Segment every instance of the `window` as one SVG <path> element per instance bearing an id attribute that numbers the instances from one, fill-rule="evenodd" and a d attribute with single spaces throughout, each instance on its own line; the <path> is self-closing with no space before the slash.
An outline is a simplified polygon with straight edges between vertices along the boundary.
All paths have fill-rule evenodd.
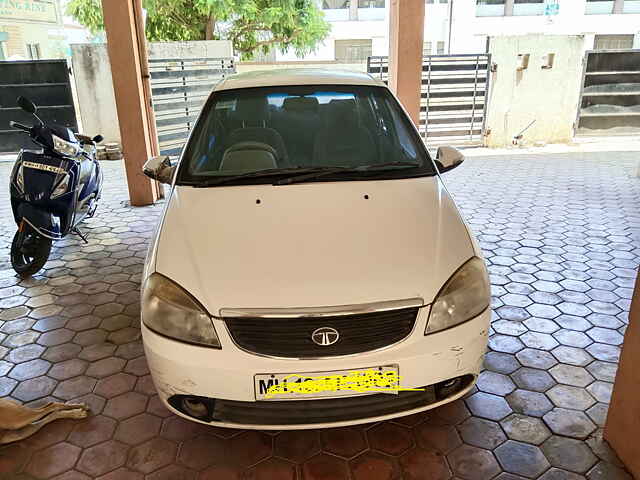
<path id="1" fill-rule="evenodd" d="M 385 0 L 358 0 L 358 8 L 385 8 Z"/>
<path id="2" fill-rule="evenodd" d="M 505 0 L 477 0 L 476 11 L 476 16 L 501 16 L 505 15 Z"/>
<path id="3" fill-rule="evenodd" d="M 614 0 L 587 0 L 585 14 L 612 14 L 614 6 Z"/>
<path id="4" fill-rule="evenodd" d="M 438 55 L 442 55 L 445 54 L 445 42 L 443 41 L 438 41 L 437 44 L 437 53 Z"/>
<path id="5" fill-rule="evenodd" d="M 514 0 L 513 11 L 513 15 L 517 16 L 518 15 L 543 15 L 545 7 L 544 4 L 544 0 Z"/>
<path id="6" fill-rule="evenodd" d="M 38 44 L 27 44 L 27 53 L 30 59 L 36 60 L 41 58 L 41 54 L 40 45 Z"/>
<path id="7" fill-rule="evenodd" d="M 636 14 L 640 13 L 640 0 L 624 0 L 623 9 L 623 13 L 636 13 Z"/>
<path id="8" fill-rule="evenodd" d="M 265 175 L 230 179 L 224 185 L 247 183 L 271 183 L 301 172 L 289 172 L 293 168 L 330 168 L 341 167 L 358 170 L 329 172 L 318 177 L 318 181 L 334 181 L 373 178 L 405 178 L 409 176 L 434 175 L 433 166 L 422 142 L 408 118 L 386 88 L 366 86 L 336 85 L 310 85 L 306 86 L 266 87 L 215 92 L 209 99 L 186 147 L 177 182 L 181 184 L 191 184 L 210 181 L 217 177 L 228 177 L 266 170 Z M 386 164 L 395 162 L 412 162 L 415 166 L 393 167 Z M 362 169 L 370 166 L 375 167 L 368 171 Z"/>
<path id="9" fill-rule="evenodd" d="M 432 55 L 433 50 L 432 49 L 432 43 L 431 41 L 427 41 L 423 43 L 423 55 Z"/>
<path id="10" fill-rule="evenodd" d="M 5 60 L 4 46 L 4 42 L 0 41 L 0 61 Z"/>
<path id="11" fill-rule="evenodd" d="M 368 57 L 372 55 L 372 39 L 351 39 L 349 40 L 335 40 L 335 59 L 340 62 L 347 63 L 356 63 L 365 62 Z"/>
<path id="12" fill-rule="evenodd" d="M 595 35 L 595 44 L 594 49 L 597 50 L 630 49 L 633 47 L 634 39 L 634 35 L 633 34 L 629 35 Z"/>
<path id="13" fill-rule="evenodd" d="M 323 0 L 323 9 L 348 9 L 350 1 L 348 0 Z"/>

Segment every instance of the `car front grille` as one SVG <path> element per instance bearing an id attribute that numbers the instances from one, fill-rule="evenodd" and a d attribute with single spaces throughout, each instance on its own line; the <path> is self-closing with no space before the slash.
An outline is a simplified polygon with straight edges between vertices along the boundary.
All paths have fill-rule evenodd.
<path id="1" fill-rule="evenodd" d="M 410 335 L 417 317 L 419 308 L 408 308 L 396 310 L 350 315 L 322 317 L 270 318 L 223 318 L 235 343 L 240 347 L 248 351 L 260 354 L 281 357 L 303 358 L 316 357 L 327 357 L 365 352 L 391 345 Z M 338 341 L 332 345 L 320 346 L 312 341 L 312 334 L 317 328 L 328 327 L 335 329 L 339 334 Z"/>

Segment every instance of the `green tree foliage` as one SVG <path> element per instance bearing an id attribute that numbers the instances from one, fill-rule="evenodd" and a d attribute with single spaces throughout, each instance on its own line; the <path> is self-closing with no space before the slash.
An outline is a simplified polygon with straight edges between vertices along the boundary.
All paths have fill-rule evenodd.
<path id="1" fill-rule="evenodd" d="M 227 39 L 232 41 L 235 51 L 248 60 L 257 52 L 267 53 L 273 47 L 285 52 L 292 49 L 299 57 L 311 52 L 328 34 L 331 29 L 313 0 L 143 0 L 143 5 L 147 13 L 146 24 L 146 38 L 151 41 L 180 41 L 214 39 Z M 101 0 L 70 0 L 67 6 L 67 13 L 95 34 L 104 30 Z"/>

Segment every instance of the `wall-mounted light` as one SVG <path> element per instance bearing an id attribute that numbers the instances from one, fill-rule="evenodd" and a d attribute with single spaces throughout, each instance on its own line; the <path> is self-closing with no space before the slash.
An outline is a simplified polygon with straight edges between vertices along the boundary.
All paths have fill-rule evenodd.
<path id="1" fill-rule="evenodd" d="M 548 54 L 543 56 L 542 59 L 542 69 L 549 69 L 553 68 L 555 57 L 555 53 L 550 53 Z"/>

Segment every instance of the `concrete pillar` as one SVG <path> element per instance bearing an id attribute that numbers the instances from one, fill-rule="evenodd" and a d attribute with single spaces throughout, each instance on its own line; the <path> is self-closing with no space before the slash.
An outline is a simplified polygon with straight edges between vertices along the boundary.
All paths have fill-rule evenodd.
<path id="1" fill-rule="evenodd" d="M 423 53 L 424 21 L 425 4 L 424 0 L 391 0 L 390 9 L 390 21 L 389 76 L 389 86 L 398 97 L 416 125 L 419 125 L 421 95 L 421 88 Z"/>
<path id="2" fill-rule="evenodd" d="M 604 436 L 618 455 L 634 478 L 640 479 L 640 443 L 637 439 L 640 435 L 640 280 L 640 273 L 636 280 L 629 316 L 629 322 L 626 332 L 605 427 Z"/>
<path id="3" fill-rule="evenodd" d="M 142 22 L 140 0 L 102 0 L 105 28 L 107 36 L 107 44 L 111 66 L 115 98 L 119 121 L 126 173 L 131 204 L 135 206 L 149 205 L 155 202 L 160 196 L 161 191 L 157 183 L 147 178 L 142 172 L 142 165 L 157 151 L 154 145 L 156 141 L 150 119 L 148 98 L 145 93 L 143 74 L 146 70 L 142 66 L 142 59 L 146 60 L 146 54 L 141 52 L 146 48 L 141 26 Z"/>

